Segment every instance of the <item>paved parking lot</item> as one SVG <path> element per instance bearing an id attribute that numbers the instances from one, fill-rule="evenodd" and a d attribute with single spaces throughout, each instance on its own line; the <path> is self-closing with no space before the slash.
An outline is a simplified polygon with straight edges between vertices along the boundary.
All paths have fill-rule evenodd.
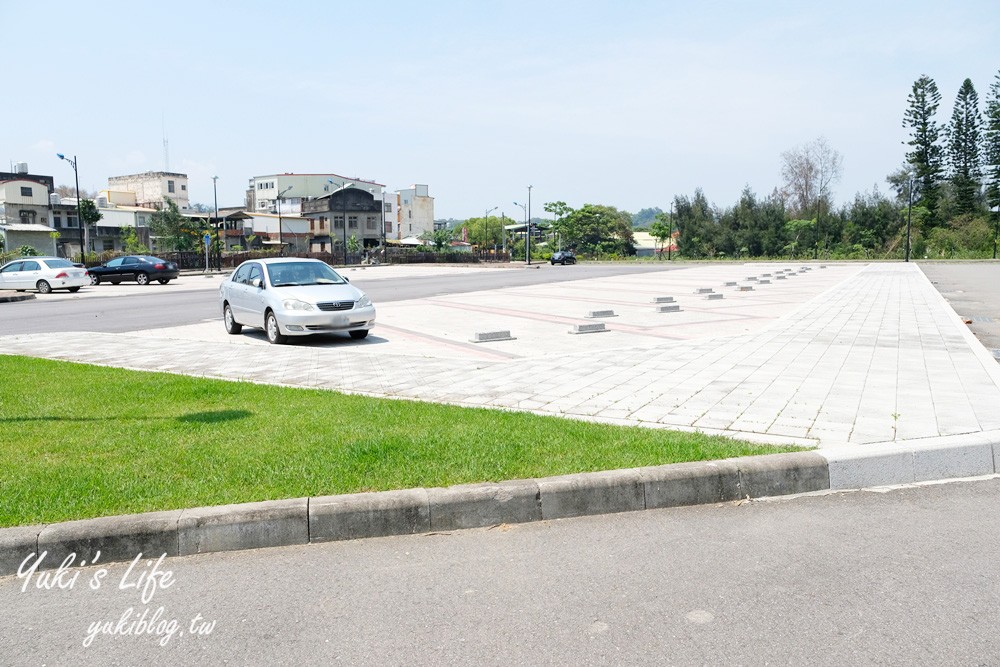
<path id="1" fill-rule="evenodd" d="M 803 272 L 800 264 L 698 265 L 688 269 L 378 303 L 379 322 L 369 339 L 359 342 L 341 336 L 301 340 L 284 347 L 270 346 L 258 332 L 227 336 L 219 319 L 172 329 L 78 336 L 40 334 L 0 338 L 1 348 L 10 353 L 227 379 L 341 390 L 372 395 L 518 410 L 619 423 L 703 430 L 777 442 L 812 442 L 823 446 L 873 443 L 1000 430 L 1000 368 L 914 264 L 812 264 Z M 349 273 L 356 284 L 431 271 L 499 270 L 449 267 L 378 267 Z M 516 340 L 470 343 L 476 332 L 508 329 Z M 571 336 L 572 325 L 604 321 L 607 332 Z M 673 295 L 681 312 L 657 313 L 652 299 Z M 201 286 L 220 277 L 185 276 L 170 288 Z M 615 316 L 596 320 L 585 317 L 592 310 L 614 310 Z M 724 298 L 710 301 L 696 291 L 710 287 Z M 753 291 L 739 291 L 725 282 L 753 286 Z M 780 281 L 776 273 L 795 269 L 794 274 Z M 766 273 L 772 273 L 770 285 L 757 281 Z"/>

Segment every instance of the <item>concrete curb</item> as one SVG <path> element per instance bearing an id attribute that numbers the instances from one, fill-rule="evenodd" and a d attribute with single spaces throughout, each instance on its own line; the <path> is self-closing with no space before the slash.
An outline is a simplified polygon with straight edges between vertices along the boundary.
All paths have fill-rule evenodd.
<path id="1" fill-rule="evenodd" d="M 21 563 L 32 554 L 48 552 L 38 569 L 54 569 L 73 553 L 73 565 L 92 563 L 99 554 L 99 563 L 133 560 L 140 552 L 146 557 L 170 556 L 450 530 L 620 512 L 715 503 L 744 499 L 992 474 L 1000 468 L 1000 431 L 872 447 L 852 447 L 556 476 L 547 478 L 294 499 L 108 517 L 52 524 L 0 529 L 0 576 L 16 574 Z"/>
<path id="2" fill-rule="evenodd" d="M 3 290 L 0 290 L 0 303 L 9 302 L 17 302 L 36 299 L 36 295 L 32 293 L 20 293 Z"/>
<path id="3" fill-rule="evenodd" d="M 829 467 L 831 490 L 842 490 L 994 474 L 1000 470 L 1000 430 L 969 434 L 822 449 L 816 452 L 827 460 Z"/>

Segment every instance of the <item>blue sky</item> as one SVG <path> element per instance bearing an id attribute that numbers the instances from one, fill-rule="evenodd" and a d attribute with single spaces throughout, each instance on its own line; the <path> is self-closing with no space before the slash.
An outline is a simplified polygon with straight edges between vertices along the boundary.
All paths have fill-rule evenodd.
<path id="1" fill-rule="evenodd" d="M 885 176 L 903 162 L 906 134 L 900 123 L 912 82 L 926 72 L 942 91 L 940 122 L 947 122 L 959 84 L 968 76 L 984 101 L 1000 67 L 1000 11 L 995 2 L 790 2 L 309 2 L 32 3 L 0 0 L 9 66 L 0 142 L 6 162 L 27 161 L 33 173 L 52 174 L 58 183 L 72 183 L 72 169 L 54 153 L 77 154 L 82 188 L 105 188 L 107 176 L 164 169 L 163 131 L 169 140 L 169 169 L 189 174 L 191 200 L 212 205 L 212 175 L 218 175 L 219 206 L 241 205 L 249 177 L 263 174 L 329 172 L 374 180 L 394 189 L 428 183 L 438 218 L 475 216 L 496 205 L 512 217 L 532 184 L 532 213 L 540 214 L 546 201 L 606 204 L 634 212 L 702 187 L 711 202 L 732 205 L 746 184 L 763 196 L 780 184 L 780 153 L 823 135 L 844 156 L 844 178 L 834 186 L 838 202 L 877 185 L 885 191 Z"/>

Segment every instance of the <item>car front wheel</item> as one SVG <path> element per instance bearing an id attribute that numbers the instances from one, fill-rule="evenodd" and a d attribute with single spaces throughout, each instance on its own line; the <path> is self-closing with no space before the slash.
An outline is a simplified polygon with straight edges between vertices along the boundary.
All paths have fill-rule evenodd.
<path id="1" fill-rule="evenodd" d="M 140 285 L 148 285 L 150 281 L 149 276 L 145 273 L 140 272 L 136 276 L 136 282 Z"/>
<path id="2" fill-rule="evenodd" d="M 234 335 L 242 333 L 242 325 L 235 321 L 229 304 L 227 303 L 224 307 L 224 322 L 227 333 Z"/>
<path id="3" fill-rule="evenodd" d="M 279 332 L 280 331 L 276 317 L 273 312 L 269 311 L 267 312 L 265 322 L 265 330 L 268 341 L 273 344 L 283 344 L 287 341 L 287 337 Z"/>

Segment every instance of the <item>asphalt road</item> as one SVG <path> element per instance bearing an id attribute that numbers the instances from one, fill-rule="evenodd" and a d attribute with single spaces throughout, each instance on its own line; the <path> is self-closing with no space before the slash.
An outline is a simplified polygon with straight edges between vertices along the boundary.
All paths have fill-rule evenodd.
<path id="1" fill-rule="evenodd" d="M 156 665 L 469 664 L 638 664 L 717 665 L 996 664 L 1000 651 L 996 621 L 1000 600 L 1000 479 L 870 492 L 857 492 L 602 516 L 444 533 L 166 559 L 160 570 L 170 570 L 174 582 L 143 605 L 138 589 L 118 589 L 150 569 L 142 562 L 127 576 L 125 563 L 112 566 L 97 591 L 90 588 L 95 568 L 72 568 L 62 580 L 81 572 L 73 588 L 49 590 L 11 576 L 0 581 L 0 664 Z M 91 624 L 109 620 L 112 631 L 131 607 L 133 621 L 148 607 L 147 620 L 162 606 L 160 634 L 98 635 L 84 648 Z M 191 620 L 199 622 L 216 622 L 210 634 L 192 634 Z M 179 622 L 168 637 L 171 618 Z"/>
<path id="2" fill-rule="evenodd" d="M 993 262 L 950 262 L 946 263 L 920 262 L 918 265 L 956 312 L 968 321 L 970 329 L 982 343 L 1000 359 L 1000 264 Z"/>
<path id="3" fill-rule="evenodd" d="M 214 318 L 221 320 L 215 286 L 191 289 L 176 282 L 166 285 L 139 286 L 130 282 L 116 287 L 102 286 L 86 288 L 74 298 L 65 298 L 66 294 L 40 295 L 34 300 L 1 304 L 0 335 L 80 331 L 116 333 L 181 326 Z M 683 270 L 683 266 L 663 264 L 587 264 L 563 267 L 542 264 L 535 268 L 464 273 L 459 276 L 439 274 L 401 279 L 381 279 L 377 268 L 360 271 L 343 271 L 349 278 L 368 293 L 376 303 L 486 290 L 497 288 L 576 280 L 624 274 L 677 269 Z M 181 281 L 190 281 L 201 276 L 183 276 Z M 105 296 L 113 289 L 122 296 Z"/>

